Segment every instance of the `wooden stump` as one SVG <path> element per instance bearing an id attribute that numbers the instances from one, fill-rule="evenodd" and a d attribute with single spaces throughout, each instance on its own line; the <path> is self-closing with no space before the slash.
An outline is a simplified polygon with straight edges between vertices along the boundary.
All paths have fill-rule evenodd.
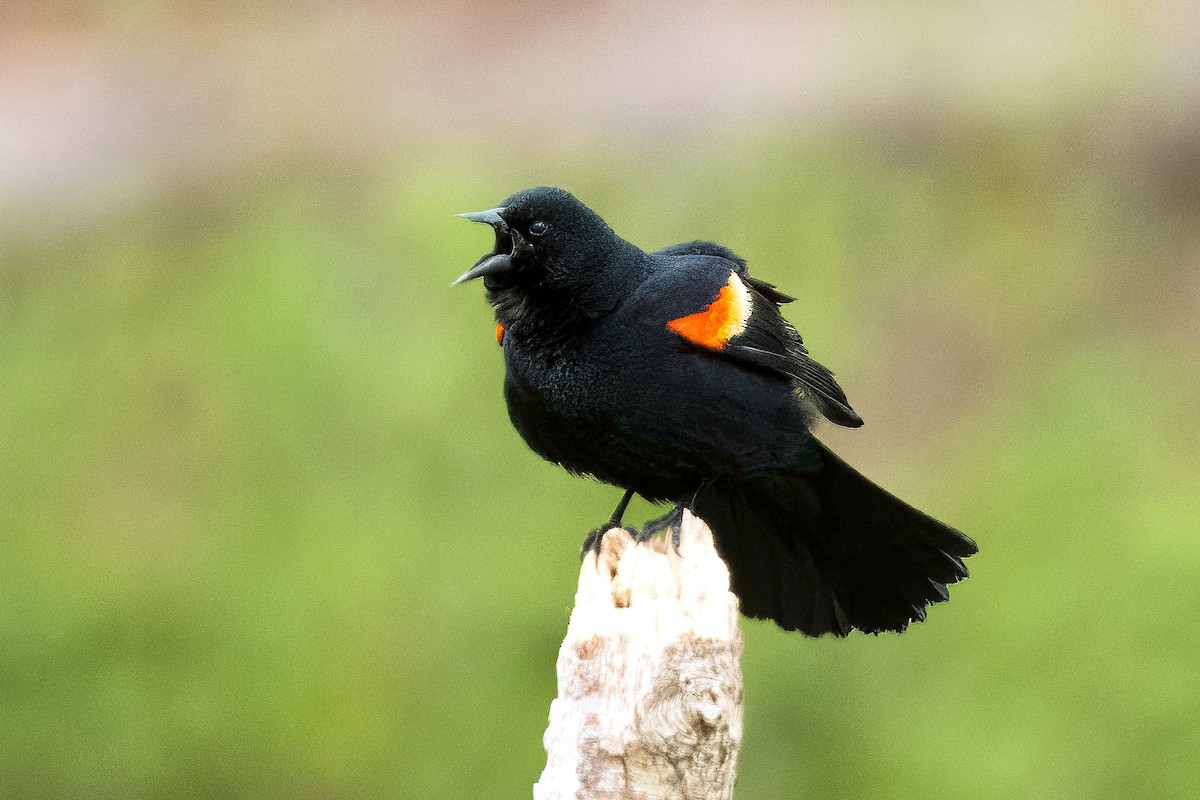
<path id="1" fill-rule="evenodd" d="M 741 636 L 736 598 L 729 590 L 729 572 L 715 549 L 711 532 L 698 518 L 685 514 L 679 554 L 662 537 L 637 545 L 626 531 L 615 529 L 605 533 L 599 557 L 590 553 L 582 563 L 575 605 L 557 663 L 558 697 L 552 702 L 545 740 L 548 763 L 533 792 L 535 800 L 599 799 L 604 800 L 684 800 L 731 797 L 742 732 Z"/>

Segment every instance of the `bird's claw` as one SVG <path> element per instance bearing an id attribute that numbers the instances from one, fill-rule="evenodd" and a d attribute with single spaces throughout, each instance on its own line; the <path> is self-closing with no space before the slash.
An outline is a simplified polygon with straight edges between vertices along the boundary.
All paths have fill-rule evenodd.
<path id="1" fill-rule="evenodd" d="M 591 530 L 586 536 L 581 548 L 581 561 L 590 553 L 595 553 L 598 559 L 604 537 L 608 531 L 615 529 L 623 529 L 628 533 L 636 540 L 640 533 L 635 529 L 631 527 L 622 527 L 621 525 L 609 523 L 598 528 Z"/>
<path id="2" fill-rule="evenodd" d="M 633 538 L 639 543 L 647 541 L 655 535 L 670 528 L 671 534 L 671 541 L 676 553 L 679 553 L 682 521 L 684 509 L 682 506 L 676 506 L 666 514 L 646 523 L 642 530 L 635 533 Z"/>

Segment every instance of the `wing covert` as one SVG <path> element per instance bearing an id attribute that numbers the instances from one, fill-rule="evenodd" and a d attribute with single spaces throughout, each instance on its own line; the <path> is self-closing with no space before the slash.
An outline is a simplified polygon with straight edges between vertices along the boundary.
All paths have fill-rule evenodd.
<path id="1" fill-rule="evenodd" d="M 664 256 L 717 256 L 727 266 L 726 279 L 705 309 L 668 320 L 667 327 L 687 341 L 747 366 L 784 377 L 830 421 L 845 427 L 857 427 L 863 424 L 829 370 L 811 358 L 798 332 L 781 316 L 779 305 L 793 300 L 770 284 L 746 276 L 744 262 L 725 249 L 707 242 L 695 242 L 659 251 Z M 712 280 L 712 259 L 704 258 L 706 269 L 697 269 L 693 274 L 707 283 L 720 280 L 720 273 Z"/>

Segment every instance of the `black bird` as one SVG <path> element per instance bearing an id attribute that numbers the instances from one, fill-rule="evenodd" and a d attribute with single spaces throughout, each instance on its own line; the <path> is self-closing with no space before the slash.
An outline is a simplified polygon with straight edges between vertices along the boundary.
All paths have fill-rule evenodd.
<path id="1" fill-rule="evenodd" d="M 505 396 L 513 425 L 536 453 L 576 474 L 591 476 L 627 490 L 610 521 L 588 538 L 591 546 L 608 527 L 617 527 L 632 494 L 677 505 L 671 514 L 648 525 L 643 536 L 677 524 L 685 506 L 710 525 L 745 613 L 808 634 L 897 631 L 925 618 L 927 604 L 948 600 L 947 586 L 968 576 L 963 559 L 978 552 L 973 540 L 900 501 L 856 472 L 809 433 L 818 415 L 847 428 L 863 424 L 829 371 L 811 358 L 798 333 L 782 316 L 778 307 L 794 299 L 748 274 L 745 261 L 722 246 L 701 240 L 647 253 L 616 235 L 598 215 L 565 190 L 544 187 L 519 191 L 493 210 L 460 215 L 495 229 L 495 247 L 454 283 L 482 278 L 497 319 L 496 334 L 506 360 Z"/>

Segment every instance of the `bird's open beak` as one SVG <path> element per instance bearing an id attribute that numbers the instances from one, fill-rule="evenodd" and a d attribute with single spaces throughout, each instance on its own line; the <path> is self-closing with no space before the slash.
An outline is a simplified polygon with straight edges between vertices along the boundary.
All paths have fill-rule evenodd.
<path id="1" fill-rule="evenodd" d="M 456 285 L 482 277 L 512 270 L 512 257 L 514 249 L 514 236 L 507 223 L 501 215 L 506 209 L 502 207 L 484 211 L 463 213 L 458 216 L 468 220 L 492 226 L 496 234 L 496 245 L 492 252 L 485 255 L 473 266 L 457 278 L 452 285 Z"/>
<path id="2" fill-rule="evenodd" d="M 501 215 L 507 208 L 499 207 L 490 210 L 475 212 L 469 212 L 458 214 L 457 216 L 473 222 L 488 224 L 494 227 L 501 226 L 507 228 L 507 224 Z"/>

